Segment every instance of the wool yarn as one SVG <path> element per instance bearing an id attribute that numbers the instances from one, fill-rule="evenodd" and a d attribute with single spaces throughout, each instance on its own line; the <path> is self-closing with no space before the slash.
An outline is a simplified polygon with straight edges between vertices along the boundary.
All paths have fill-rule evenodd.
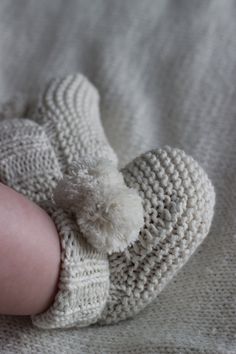
<path id="1" fill-rule="evenodd" d="M 123 175 L 111 161 L 104 159 L 98 159 L 94 158 L 90 159 L 81 160 L 72 164 L 70 169 L 70 173 L 62 178 L 58 183 L 54 191 L 53 196 L 56 205 L 66 210 L 71 210 L 78 225 L 80 230 L 88 242 L 99 251 L 110 253 L 126 250 L 127 246 L 136 241 L 140 230 L 143 225 L 144 219 L 143 214 L 142 199 L 134 189 L 128 187 L 124 182 Z"/>
<path id="2" fill-rule="evenodd" d="M 90 83 L 86 77 L 80 74 L 75 74 L 59 78 L 54 78 L 49 81 L 45 89 L 41 94 L 32 115 L 32 119 L 43 127 L 53 147 L 58 159 L 59 164 L 63 173 L 65 173 L 73 161 L 79 160 L 83 158 L 98 158 L 103 157 L 117 164 L 118 160 L 116 154 L 109 144 L 101 123 L 99 107 L 99 95 L 97 89 Z"/>
<path id="3" fill-rule="evenodd" d="M 206 174 L 197 162 L 180 150 L 167 147 L 146 152 L 127 165 L 121 172 L 127 187 L 134 189 L 141 199 L 144 212 L 144 222 L 135 242 L 121 252 L 116 252 L 110 255 L 105 252 L 97 250 L 85 240 L 71 208 L 57 206 L 53 200 L 53 193 L 59 181 L 70 169 L 71 163 L 86 158 L 95 159 L 100 158 L 110 160 L 116 167 L 117 157 L 107 140 L 100 120 L 97 91 L 82 75 L 77 74 L 54 80 L 47 86 L 31 119 L 13 119 L 1 122 L 0 137 L 1 146 L 0 153 L 0 177 L 4 183 L 24 194 L 44 208 L 52 218 L 57 228 L 62 248 L 60 275 L 57 294 L 51 307 L 44 313 L 32 317 L 33 324 L 42 328 L 83 327 L 93 323 L 106 324 L 120 321 L 135 315 L 151 302 L 186 262 L 208 233 L 212 221 L 215 198 L 214 189 Z"/>
<path id="4" fill-rule="evenodd" d="M 212 184 L 206 174 L 196 161 L 179 149 L 175 149 L 168 147 L 161 149 L 156 149 L 143 154 L 127 165 L 122 171 L 125 181 L 128 186 L 136 189 L 143 200 L 145 222 L 139 234 L 138 240 L 123 253 L 115 253 L 109 256 L 110 282 L 109 296 L 106 305 L 99 322 L 105 324 L 113 323 L 133 316 L 138 313 L 152 301 L 187 261 L 209 232 L 214 210 L 215 194 Z"/>
<path id="5" fill-rule="evenodd" d="M 21 118 L 17 119 L 3 120 L 0 124 L 0 181 L 21 193 L 45 209 L 52 218 L 56 226 L 60 238 L 61 250 L 61 260 L 58 289 L 55 299 L 52 305 L 45 313 L 32 317 L 32 321 L 36 326 L 46 328 L 55 328 L 71 326 L 75 324 L 82 326 L 96 322 L 106 302 L 109 290 L 109 268 L 106 254 L 97 251 L 85 241 L 77 225 L 71 215 L 70 211 L 65 211 L 61 208 L 55 207 L 51 200 L 52 192 L 62 176 L 58 161 L 53 148 L 45 133 L 43 128 L 33 121 Z"/>
<path id="6" fill-rule="evenodd" d="M 62 178 L 62 173 L 56 156 L 51 144 L 46 135 L 45 130 L 32 120 L 21 118 L 13 118 L 0 121 L 0 181 L 26 196 L 31 200 L 37 203 L 51 198 L 52 190 L 56 187 L 58 179 Z"/>

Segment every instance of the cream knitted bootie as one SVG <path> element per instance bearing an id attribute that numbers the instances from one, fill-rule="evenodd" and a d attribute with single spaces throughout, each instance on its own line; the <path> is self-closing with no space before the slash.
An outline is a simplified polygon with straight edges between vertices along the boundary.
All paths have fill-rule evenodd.
<path id="1" fill-rule="evenodd" d="M 98 323 L 109 323 L 118 321 L 134 315 L 152 301 L 190 256 L 208 233 L 212 219 L 214 203 L 214 191 L 211 183 L 205 173 L 197 163 L 183 152 L 176 149 L 166 148 L 147 153 L 130 163 L 122 172 L 127 186 L 135 188 L 143 200 L 144 214 L 144 224 L 135 243 L 129 247 L 127 251 L 116 252 L 109 256 L 110 280 L 110 289 L 108 301 Z M 39 111 L 44 113 L 41 119 L 47 131 L 53 120 L 54 130 L 61 132 L 60 126 L 64 126 L 63 133 L 64 140 L 70 143 L 67 152 L 69 163 L 73 162 L 71 156 L 78 160 L 87 156 L 94 158 L 101 157 L 117 161 L 107 144 L 106 138 L 100 132 L 100 143 L 93 148 L 94 135 L 101 131 L 99 116 L 97 91 L 82 75 L 76 75 L 52 81 L 43 97 Z M 73 187 L 76 183 L 76 179 L 71 183 L 72 193 L 65 179 L 61 188 L 71 195 L 66 201 L 66 195 L 56 197 L 57 201 L 65 210 L 67 206 L 74 207 L 76 203 L 76 197 L 73 197 Z M 89 107 L 81 108 L 85 106 L 81 99 L 97 107 L 89 111 L 94 113 L 88 115 Z M 87 131 L 93 131 L 93 135 L 85 134 L 81 127 L 81 121 L 87 127 Z M 69 131 L 77 130 L 71 143 Z M 58 146 L 57 138 L 53 137 L 54 146 Z M 90 99 L 85 98 L 83 92 L 87 92 Z M 76 116 L 80 117 L 78 122 L 74 121 Z M 58 112 L 56 116 L 49 112 Z M 72 118 L 70 112 L 75 112 Z M 64 96 L 64 101 L 59 98 Z M 90 138 L 91 143 L 87 144 Z"/>
<path id="2" fill-rule="evenodd" d="M 180 150 L 167 147 L 167 148 L 150 151 L 138 157 L 126 166 L 122 171 L 127 186 L 135 188 L 143 200 L 145 222 L 139 234 L 138 240 L 124 252 L 115 253 L 109 256 L 110 280 L 110 288 L 108 301 L 100 319 L 98 323 L 105 324 L 113 323 L 131 317 L 139 312 L 155 298 L 176 273 L 187 261 L 208 233 L 213 215 L 215 199 L 214 189 L 206 174 L 197 162 Z"/>
<path id="3" fill-rule="evenodd" d="M 55 79 L 55 78 L 50 81 L 40 97 L 37 107 L 33 115 L 33 119 L 43 127 L 53 147 L 58 159 L 62 172 L 65 173 L 72 162 L 85 158 L 104 158 L 112 161 L 116 166 L 118 161 L 116 154 L 109 144 L 100 120 L 99 101 L 99 96 L 95 87 L 82 74 L 77 74 Z"/>
<path id="4" fill-rule="evenodd" d="M 65 175 L 54 194 L 56 204 L 66 210 L 75 208 L 78 216 L 77 221 L 80 229 L 93 246 L 100 251 L 110 252 L 123 249 L 137 237 L 137 233 L 143 223 L 143 212 L 140 198 L 125 185 L 122 175 L 117 171 L 117 156 L 109 144 L 100 120 L 99 101 L 99 96 L 95 87 L 82 74 L 75 74 L 56 79 L 51 79 L 40 98 L 32 118 L 42 126 L 54 149 L 61 170 Z M 125 238 L 120 237 L 124 230 L 128 233 Z M 118 203 L 120 208 L 113 208 L 114 203 Z M 111 206 L 107 214 L 107 206 Z"/>
<path id="5" fill-rule="evenodd" d="M 0 137 L 0 179 L 7 184 L 39 204 L 47 211 L 54 221 L 60 236 L 62 252 L 61 257 L 61 268 L 57 294 L 53 304 L 45 313 L 31 317 L 36 326 L 44 328 L 53 328 L 77 326 L 81 327 L 97 322 L 103 324 L 115 322 L 132 316 L 140 311 L 152 301 L 190 256 L 208 233 L 213 213 L 214 201 L 214 190 L 207 176 L 195 161 L 180 150 L 168 148 L 151 151 L 137 158 L 119 173 L 117 169 L 117 156 L 109 145 L 100 122 L 97 91 L 81 74 L 51 81 L 41 98 L 33 116 L 33 121 L 25 119 L 13 119 L 1 122 Z"/>
<path id="6" fill-rule="evenodd" d="M 97 321 L 105 305 L 109 292 L 109 267 L 107 252 L 123 249 L 137 238 L 139 230 L 143 223 L 143 211 L 140 197 L 126 186 L 122 176 L 116 168 L 117 157 L 107 141 L 100 121 L 98 105 L 98 95 L 96 89 L 80 74 L 51 81 L 41 97 L 31 120 L 23 118 L 14 118 L 9 110 L 7 119 L 3 119 L 0 124 L 0 180 L 24 195 L 44 208 L 52 218 L 57 228 L 61 243 L 61 266 L 57 294 L 53 304 L 45 313 L 31 317 L 36 326 L 44 328 L 53 328 L 77 326 L 85 326 Z M 71 205 L 63 209 L 63 183 L 66 183 L 66 202 Z M 75 219 L 74 208 L 76 200 L 80 208 L 79 216 Z M 74 176 L 72 161 L 77 161 L 78 176 Z M 74 193 L 74 181 L 78 182 L 75 189 L 78 193 Z M 125 212 L 130 206 L 131 214 Z M 128 231 L 124 238 L 124 229 Z M 10 109 L 16 106 L 9 105 Z"/>

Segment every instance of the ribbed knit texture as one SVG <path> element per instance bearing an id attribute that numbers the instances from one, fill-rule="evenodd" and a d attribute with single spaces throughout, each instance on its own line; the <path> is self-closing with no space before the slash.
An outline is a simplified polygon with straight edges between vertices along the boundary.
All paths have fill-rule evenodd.
<path id="1" fill-rule="evenodd" d="M 98 252 L 86 242 L 80 233 L 72 217 L 62 210 L 49 205 L 42 205 L 52 218 L 57 228 L 60 237 L 61 245 L 61 266 L 59 278 L 58 290 L 52 306 L 44 313 L 31 317 L 34 325 L 41 328 L 63 328 L 76 326 L 83 327 L 95 323 L 100 316 L 107 300 L 109 289 L 109 269 L 106 255 Z"/>

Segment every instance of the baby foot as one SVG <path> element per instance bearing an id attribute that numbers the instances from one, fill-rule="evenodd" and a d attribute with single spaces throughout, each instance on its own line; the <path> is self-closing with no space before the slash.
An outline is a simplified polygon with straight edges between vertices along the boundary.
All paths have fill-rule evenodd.
<path id="1" fill-rule="evenodd" d="M 1 144 L 0 155 L 0 177 L 7 184 L 43 206 L 55 222 L 60 237 L 62 250 L 60 279 L 57 293 L 54 303 L 47 312 L 32 318 L 34 324 L 39 327 L 48 328 L 83 326 L 98 322 L 103 324 L 115 322 L 131 317 L 140 311 L 155 298 L 167 283 L 186 262 L 207 234 L 212 220 L 215 196 L 213 187 L 206 174 L 196 162 L 180 150 L 168 148 L 153 150 L 142 155 L 126 166 L 122 171 L 124 182 L 116 172 L 117 184 L 114 185 L 113 173 L 117 163 L 117 157 L 107 140 L 99 116 L 97 91 L 82 75 L 78 74 L 60 79 L 53 80 L 44 93 L 34 114 L 34 122 L 24 119 L 1 122 L 0 137 Z M 109 232 L 103 234 L 104 226 L 100 217 L 107 223 L 107 208 L 100 203 L 101 199 L 109 202 L 109 206 L 115 207 L 118 199 L 123 206 L 127 187 L 133 188 L 139 196 L 135 201 L 144 207 L 144 224 L 139 232 L 139 223 L 133 228 L 135 219 L 139 216 L 141 221 L 140 208 L 131 207 L 128 213 L 133 213 L 132 224 L 123 211 L 118 208 L 118 218 L 108 213 L 110 225 L 106 230 L 116 229 L 112 237 L 118 236 L 115 243 L 109 241 Z M 73 162 L 79 162 L 78 167 L 85 158 L 87 166 L 84 171 L 64 180 L 65 186 L 61 177 L 69 174 Z M 100 159 L 112 161 L 112 173 L 105 173 L 103 168 L 87 164 L 87 157 L 93 162 Z M 125 241 L 134 242 L 125 250 L 108 255 L 103 250 L 114 251 L 114 247 L 121 249 L 126 247 Z M 53 191 L 58 206 L 51 202 L 43 203 L 51 197 Z M 97 207 L 102 211 L 97 224 L 90 223 L 97 218 Z M 64 186 L 68 188 L 66 194 L 55 193 Z M 93 239 L 96 249 L 85 240 L 86 236 L 89 242 Z M 100 195 L 95 188 L 101 181 Z M 86 199 L 87 191 L 94 199 Z M 106 187 L 109 180 L 109 188 L 103 188 L 104 180 Z M 111 203 L 114 193 L 116 203 Z M 86 209 L 91 213 L 91 217 L 85 213 Z M 83 206 L 83 210 L 78 209 L 76 205 Z M 96 238 L 98 229 L 101 236 Z M 119 226 L 112 228 L 120 220 Z M 80 203 L 81 196 L 85 199 Z M 92 205 L 91 200 L 97 201 Z M 125 201 L 126 207 L 130 204 Z M 84 185 L 84 190 L 79 189 Z"/>
<path id="2" fill-rule="evenodd" d="M 102 325 L 120 321 L 133 316 L 139 312 L 154 299 L 185 263 L 207 235 L 212 221 L 215 198 L 213 186 L 202 168 L 190 157 L 180 150 L 168 147 L 148 152 L 140 156 L 126 166 L 122 171 L 126 185 L 137 190 L 143 201 L 145 223 L 139 234 L 139 239 L 124 252 L 115 253 L 109 256 L 110 280 L 110 292 L 106 306 L 99 321 Z"/>

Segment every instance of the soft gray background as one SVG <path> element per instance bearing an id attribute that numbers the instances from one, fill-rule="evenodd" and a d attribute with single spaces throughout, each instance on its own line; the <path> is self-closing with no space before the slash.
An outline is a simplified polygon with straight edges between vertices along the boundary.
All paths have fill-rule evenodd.
<path id="1" fill-rule="evenodd" d="M 119 154 L 121 166 L 142 151 L 167 144 L 179 147 L 191 154 L 200 162 L 214 182 L 217 194 L 217 205 L 211 233 L 195 255 L 153 304 L 134 319 L 109 327 L 86 328 L 79 330 L 41 331 L 32 327 L 29 318 L 0 317 L 0 349 L 1 353 L 150 353 L 194 353 L 231 354 L 236 353 L 236 285 L 235 281 L 236 261 L 236 96 L 236 2 L 232 0 L 180 0 L 176 1 L 132 0 L 68 0 L 64 1 L 32 0 L 0 0 L 0 100 L 5 101 L 17 92 L 33 95 L 53 76 L 80 71 L 87 76 L 98 87 L 101 97 L 102 119 L 110 141 Z"/>

